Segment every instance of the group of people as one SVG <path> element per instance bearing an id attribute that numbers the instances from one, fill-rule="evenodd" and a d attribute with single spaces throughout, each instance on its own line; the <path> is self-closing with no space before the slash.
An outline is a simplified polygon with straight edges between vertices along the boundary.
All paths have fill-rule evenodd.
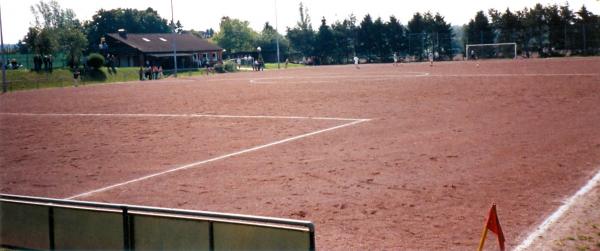
<path id="1" fill-rule="evenodd" d="M 117 59 L 116 59 L 115 55 L 111 54 L 107 54 L 106 57 L 106 61 L 105 63 L 110 74 L 111 73 L 117 73 L 115 67 Z"/>
<path id="2" fill-rule="evenodd" d="M 264 71 L 265 65 L 263 60 L 261 59 L 257 59 L 256 61 L 255 59 L 252 65 L 253 70 L 256 71 Z"/>
<path id="3" fill-rule="evenodd" d="M 139 73 L 139 80 L 143 81 L 144 80 L 154 80 L 161 79 L 165 76 L 163 74 L 163 70 L 162 66 L 159 66 L 147 64 L 146 67 L 144 67 L 140 66 Z"/>
<path id="4" fill-rule="evenodd" d="M 50 55 L 35 55 L 33 58 L 34 67 L 34 71 L 41 71 L 43 65 L 43 69 L 51 72 L 53 68 L 53 57 L 50 53 Z"/>

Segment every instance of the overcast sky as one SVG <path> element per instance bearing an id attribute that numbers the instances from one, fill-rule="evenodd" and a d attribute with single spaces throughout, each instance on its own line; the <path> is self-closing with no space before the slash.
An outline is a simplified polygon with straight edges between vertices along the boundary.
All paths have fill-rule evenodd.
<path id="1" fill-rule="evenodd" d="M 386 21 L 390 15 L 394 15 L 405 25 L 415 12 L 439 12 L 453 25 L 461 25 L 467 23 L 475 14 L 479 10 L 486 10 L 493 8 L 504 10 L 508 7 L 512 10 L 521 9 L 525 7 L 532 7 L 538 2 L 545 4 L 565 4 L 564 0 L 468 0 L 459 1 L 439 0 L 411 0 L 407 1 L 395 0 L 303 0 L 304 5 L 308 8 L 314 28 L 318 28 L 321 18 L 325 17 L 329 23 L 343 19 L 352 13 L 357 16 L 359 21 L 368 13 L 375 17 L 382 16 Z M 299 18 L 298 7 L 300 0 L 231 0 L 217 1 L 173 0 L 175 20 L 180 20 L 185 29 L 205 30 L 211 28 L 217 30 L 221 16 L 227 16 L 249 21 L 252 28 L 259 32 L 266 21 L 275 24 L 275 5 L 277 5 L 278 27 L 283 34 L 286 27 L 293 27 Z M 171 19 L 171 13 L 170 0 L 59 0 L 61 7 L 73 9 L 80 20 L 89 20 L 98 9 L 128 8 L 145 9 L 152 6 L 163 18 Z M 34 0 L 0 0 L 4 40 L 5 43 L 14 43 L 23 38 L 34 19 L 29 7 L 40 1 Z M 592 13 L 600 14 L 600 0 L 569 0 L 571 9 L 578 10 L 584 4 Z"/>

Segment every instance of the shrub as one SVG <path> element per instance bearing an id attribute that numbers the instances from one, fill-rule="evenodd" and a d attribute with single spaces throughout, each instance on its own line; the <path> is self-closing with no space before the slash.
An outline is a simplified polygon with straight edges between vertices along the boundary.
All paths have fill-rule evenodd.
<path id="1" fill-rule="evenodd" d="M 97 53 L 93 53 L 88 56 L 88 58 L 87 63 L 89 67 L 96 69 L 98 69 L 104 65 L 105 64 L 105 60 L 103 56 Z"/>
<path id="2" fill-rule="evenodd" d="M 235 63 L 231 61 L 227 61 L 224 65 L 225 71 L 228 72 L 235 72 L 237 71 L 237 67 L 236 63 Z"/>
<path id="3" fill-rule="evenodd" d="M 222 63 L 218 63 L 214 65 L 214 70 L 219 73 L 225 73 L 225 69 Z"/>

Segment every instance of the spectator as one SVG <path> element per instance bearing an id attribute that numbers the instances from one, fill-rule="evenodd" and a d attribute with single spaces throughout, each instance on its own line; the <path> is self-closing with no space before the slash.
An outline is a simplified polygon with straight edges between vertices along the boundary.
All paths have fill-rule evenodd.
<path id="1" fill-rule="evenodd" d="M 48 69 L 51 73 L 53 69 L 53 57 L 50 53 L 50 55 L 48 55 L 48 61 L 49 69 Z"/>
<path id="2" fill-rule="evenodd" d="M 49 62 L 47 54 L 46 56 L 45 54 L 43 58 L 44 70 L 48 71 L 46 70 L 48 70 Z"/>
<path id="3" fill-rule="evenodd" d="M 155 65 L 153 65 L 152 68 L 152 79 L 154 80 L 158 79 L 158 67 Z"/>
<path id="4" fill-rule="evenodd" d="M 139 70 L 138 74 L 139 72 L 139 80 L 142 81 L 145 79 L 144 76 L 144 70 L 142 66 L 140 66 Z"/>

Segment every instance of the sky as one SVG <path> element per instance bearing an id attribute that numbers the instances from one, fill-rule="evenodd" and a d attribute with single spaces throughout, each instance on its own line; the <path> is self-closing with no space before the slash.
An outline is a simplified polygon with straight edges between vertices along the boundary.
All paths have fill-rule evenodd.
<path id="1" fill-rule="evenodd" d="M 410 1 L 394 0 L 302 0 L 312 20 L 313 27 L 317 29 L 321 20 L 324 16 L 329 24 L 337 20 L 342 20 L 353 13 L 359 21 L 368 13 L 375 17 L 381 17 L 386 21 L 390 15 L 396 16 L 404 26 L 415 12 L 439 12 L 451 25 L 461 25 L 469 22 L 480 9 L 486 11 L 491 8 L 504 11 L 507 7 L 513 10 L 519 10 L 525 7 L 532 7 L 538 2 L 544 5 L 553 4 L 564 5 L 566 0 L 464 0 L 460 1 L 438 0 L 414 0 Z M 299 18 L 299 13 L 298 9 L 300 0 L 235 0 L 213 1 L 183 0 L 173 0 L 174 20 L 180 20 L 185 29 L 204 30 L 211 28 L 217 31 L 221 17 L 226 16 L 248 21 L 254 30 L 260 31 L 266 22 L 277 26 L 281 33 L 285 33 L 286 27 L 294 27 Z M 68 8 L 73 9 L 80 20 L 90 20 L 97 10 L 102 9 L 127 8 L 144 9 L 151 7 L 156 10 L 164 18 L 171 20 L 171 11 L 170 0 L 57 0 L 63 9 Z M 0 0 L 4 44 L 12 44 L 16 43 L 25 36 L 34 19 L 29 7 L 39 2 L 39 0 Z M 579 10 L 583 4 L 594 14 L 600 14 L 600 0 L 569 0 L 569 4 L 573 10 Z"/>

